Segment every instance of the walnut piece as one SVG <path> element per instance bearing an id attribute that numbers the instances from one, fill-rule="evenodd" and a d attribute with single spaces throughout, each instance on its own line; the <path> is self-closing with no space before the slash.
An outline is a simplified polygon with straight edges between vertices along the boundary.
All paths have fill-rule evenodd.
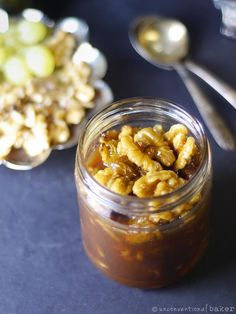
<path id="1" fill-rule="evenodd" d="M 159 161 L 165 166 L 170 167 L 175 161 L 175 156 L 173 150 L 169 147 L 168 142 L 164 140 L 162 132 L 159 131 L 156 126 L 155 130 L 154 128 L 144 128 L 137 132 L 135 136 L 134 137 L 134 141 L 145 145 L 148 146 L 152 145 L 155 149 L 154 154 L 155 158 Z"/>
<path id="2" fill-rule="evenodd" d="M 108 188 L 112 191 L 122 195 L 127 195 L 131 193 L 133 185 L 133 183 L 128 176 L 122 176 L 117 169 L 114 169 L 109 167 L 102 170 L 99 170 L 94 176 L 97 181 Z"/>
<path id="3" fill-rule="evenodd" d="M 141 198 L 148 197 L 158 196 L 163 195 L 169 193 L 173 191 L 185 183 L 185 179 L 179 178 L 175 172 L 170 170 L 160 170 L 162 171 L 149 172 L 144 176 L 143 176 L 136 181 L 133 187 L 133 193 L 139 197 Z"/>
<path id="4" fill-rule="evenodd" d="M 141 151 L 139 147 L 135 144 L 133 138 L 129 135 L 124 135 L 126 136 L 121 136 L 120 141 L 118 145 L 120 154 L 122 155 L 126 155 L 129 159 L 132 162 L 145 171 L 151 171 L 160 170 L 163 168 L 162 167 L 159 162 L 157 162 L 153 160 L 147 155 Z"/>
<path id="5" fill-rule="evenodd" d="M 188 164 L 189 164 L 196 151 L 196 147 L 195 140 L 193 137 L 189 137 L 187 136 L 188 132 L 187 128 L 184 125 L 180 124 L 176 124 L 171 127 L 169 131 L 164 134 L 164 137 L 172 144 L 173 148 L 177 151 L 178 155 L 178 157 L 173 168 L 177 171 L 182 169 Z"/>
<path id="6" fill-rule="evenodd" d="M 187 128 L 181 124 L 171 125 L 171 128 L 166 132 L 160 124 L 153 127 L 138 128 L 127 125 L 123 126 L 119 132 L 116 130 L 110 130 L 106 132 L 99 138 L 98 155 L 101 160 L 97 163 L 93 161 L 89 168 L 91 173 L 100 184 L 105 186 L 112 191 L 122 195 L 134 195 L 140 198 L 156 198 L 152 201 L 154 210 L 162 206 L 161 198 L 157 198 L 172 192 L 186 184 L 188 180 L 181 177 L 182 170 L 189 165 L 196 165 L 195 172 L 197 168 L 197 164 L 193 162 L 194 157 L 199 156 L 199 151 L 193 137 L 189 136 Z M 130 219 L 129 223 L 141 226 L 160 223 L 161 224 L 171 221 L 183 215 L 191 209 L 195 204 L 199 202 L 201 195 L 194 195 L 191 200 L 178 206 L 171 211 L 148 215 L 145 219 Z"/>
<path id="7" fill-rule="evenodd" d="M 175 170 L 179 170 L 184 168 L 191 160 L 191 159 L 195 153 L 196 149 L 195 140 L 193 137 L 188 137 L 185 143 L 179 151 L 179 154 L 175 164 Z"/>

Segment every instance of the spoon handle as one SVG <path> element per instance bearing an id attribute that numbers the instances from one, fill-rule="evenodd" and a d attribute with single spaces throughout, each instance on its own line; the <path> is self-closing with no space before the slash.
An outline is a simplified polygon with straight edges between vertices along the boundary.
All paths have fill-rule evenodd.
<path id="1" fill-rule="evenodd" d="M 212 135 L 216 142 L 222 149 L 227 150 L 235 150 L 235 140 L 233 135 L 222 118 L 219 115 L 216 111 L 214 107 L 206 97 L 201 90 L 194 81 L 193 81 L 188 72 L 182 65 L 176 65 L 175 68 L 185 84 L 185 85 L 193 99 L 200 113 Z"/>
<path id="2" fill-rule="evenodd" d="M 223 97 L 236 109 L 236 90 L 235 90 L 230 86 L 217 77 L 212 73 L 208 70 L 201 66 L 192 62 L 193 61 L 186 61 L 185 64 L 188 70 L 190 71 L 202 79 L 214 89 Z"/>

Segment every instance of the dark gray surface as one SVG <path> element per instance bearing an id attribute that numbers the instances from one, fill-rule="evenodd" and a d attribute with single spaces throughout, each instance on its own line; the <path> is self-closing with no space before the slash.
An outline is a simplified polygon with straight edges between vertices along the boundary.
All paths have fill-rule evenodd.
<path id="1" fill-rule="evenodd" d="M 146 291 L 124 287 L 105 278 L 90 264 L 82 248 L 78 212 L 73 174 L 75 149 L 54 153 L 46 163 L 34 170 L 26 172 L 16 172 L 0 167 L 0 314 L 33 314 L 122 313 L 152 313 L 152 307 L 191 306 L 236 306 L 236 252 L 235 248 L 236 230 L 235 180 L 236 172 L 236 154 L 224 152 L 217 147 L 209 136 L 213 148 L 214 180 L 212 211 L 212 232 L 209 250 L 192 273 L 174 285 L 155 291 Z M 220 23 L 219 12 L 214 9 L 210 0 L 163 0 L 153 1 L 123 0 L 63 1 L 63 7 L 46 1 L 45 5 L 52 17 L 60 17 L 64 15 L 74 15 L 84 18 L 91 25 L 91 41 L 104 52 L 109 62 L 109 71 L 105 80 L 113 87 L 115 99 L 141 95 L 160 97 L 180 103 L 199 118 L 198 112 L 180 80 L 174 72 L 166 72 L 155 68 L 140 58 L 130 46 L 127 35 L 128 24 L 133 17 L 146 13 L 158 13 L 179 18 L 190 28 L 192 43 L 192 57 L 206 66 L 236 88 L 235 78 L 236 68 L 236 41 L 231 41 L 220 36 L 218 32 Z M 202 85 L 204 89 L 213 100 L 219 110 L 226 118 L 236 133 L 236 112 L 222 99 Z"/>

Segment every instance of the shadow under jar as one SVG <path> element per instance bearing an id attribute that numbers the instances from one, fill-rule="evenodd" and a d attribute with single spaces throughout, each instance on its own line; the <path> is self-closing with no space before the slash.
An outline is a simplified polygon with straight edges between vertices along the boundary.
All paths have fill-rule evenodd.
<path id="1" fill-rule="evenodd" d="M 75 174 L 79 205 L 84 248 L 91 261 L 104 273 L 109 277 L 126 285 L 143 288 L 158 288 L 174 282 L 180 277 L 189 272 L 204 252 L 208 243 L 208 221 L 209 201 L 211 185 L 211 155 L 209 145 L 200 123 L 181 107 L 163 100 L 144 98 L 132 98 L 117 102 L 100 112 L 89 121 L 81 133 L 79 140 L 76 159 Z M 130 125 L 134 127 L 148 127 L 160 124 L 166 129 L 177 123 L 184 124 L 195 139 L 200 155 L 199 165 L 194 174 L 185 185 L 170 193 L 158 197 L 146 198 L 139 198 L 133 195 L 125 196 L 114 193 L 98 183 L 88 171 L 88 162 L 98 147 L 98 141 L 101 134 L 109 130 L 120 130 L 123 125 Z M 140 224 L 139 222 L 158 213 L 170 213 L 176 210 L 182 205 L 187 203 L 196 195 L 200 195 L 199 201 L 186 213 L 165 224 Z M 138 223 L 129 223 L 134 220 Z"/>

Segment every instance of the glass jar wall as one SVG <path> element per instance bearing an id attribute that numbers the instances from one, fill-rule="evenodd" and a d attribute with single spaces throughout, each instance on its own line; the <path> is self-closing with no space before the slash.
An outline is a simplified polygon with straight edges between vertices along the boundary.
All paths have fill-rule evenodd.
<path id="1" fill-rule="evenodd" d="M 207 247 L 208 239 L 208 221 L 209 201 L 211 185 L 211 155 L 207 139 L 199 122 L 191 116 L 181 107 L 163 100 L 144 98 L 133 98 L 118 102 L 105 109 L 90 120 L 81 133 L 78 146 L 75 169 L 75 175 L 78 194 L 83 242 L 85 250 L 91 261 L 104 273 L 111 278 L 127 285 L 143 288 L 157 288 L 169 284 L 190 271 Z M 194 175 L 185 185 L 173 192 L 157 197 L 141 199 L 135 196 L 128 196 L 118 195 L 96 182 L 87 169 L 87 162 L 98 146 L 98 139 L 102 133 L 112 129 L 119 129 L 124 125 L 130 125 L 136 127 L 149 127 L 160 123 L 165 129 L 176 123 L 183 123 L 195 139 L 200 153 L 200 164 Z M 176 212 L 195 197 L 199 201 L 186 213 L 168 223 L 155 225 L 141 224 L 147 217 L 154 217 L 154 215 L 166 215 Z M 138 222 L 130 224 L 130 220 Z"/>

